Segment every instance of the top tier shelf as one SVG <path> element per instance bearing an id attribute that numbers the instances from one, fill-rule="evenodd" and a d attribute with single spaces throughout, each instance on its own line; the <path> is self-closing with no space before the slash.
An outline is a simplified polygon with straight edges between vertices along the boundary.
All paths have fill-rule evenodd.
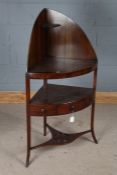
<path id="1" fill-rule="evenodd" d="M 84 32 L 80 27 L 78 24 L 77 24 L 72 20 L 66 16 L 60 13 L 53 10 L 47 9 L 43 9 L 37 18 L 34 24 L 32 31 L 30 40 L 28 56 L 27 73 L 26 75 L 33 79 L 53 79 L 66 78 L 78 76 L 89 73 L 90 72 L 95 70 L 97 66 L 97 57 L 95 52 L 88 38 Z"/>
<path id="2" fill-rule="evenodd" d="M 66 78 L 78 76 L 89 73 L 90 72 L 94 70 L 97 66 L 97 60 L 95 59 L 79 59 L 75 58 L 69 59 L 63 58 L 47 57 L 49 58 L 45 58 L 41 63 L 36 65 L 27 72 L 28 76 L 33 79 L 53 79 Z"/>

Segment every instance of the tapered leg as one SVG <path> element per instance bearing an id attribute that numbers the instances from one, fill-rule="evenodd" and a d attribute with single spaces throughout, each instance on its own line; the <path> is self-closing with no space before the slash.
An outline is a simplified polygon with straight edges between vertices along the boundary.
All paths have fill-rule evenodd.
<path id="1" fill-rule="evenodd" d="M 26 163 L 26 167 L 28 167 L 29 163 L 30 155 L 31 141 L 31 117 L 29 116 L 27 116 L 27 150 Z"/>
<path id="2" fill-rule="evenodd" d="M 47 132 L 47 126 L 46 128 L 47 124 L 46 126 L 47 121 L 47 117 L 45 115 L 44 118 L 44 136 L 46 136 Z"/>
<path id="3" fill-rule="evenodd" d="M 91 131 L 93 139 L 96 144 L 98 143 L 95 135 L 94 126 L 94 121 L 95 107 L 95 99 L 96 91 L 97 77 L 97 67 L 94 71 L 93 78 L 93 86 L 94 94 L 94 98 L 91 109 Z"/>
<path id="4" fill-rule="evenodd" d="M 46 136 L 47 132 L 47 121 L 46 110 L 44 109 L 42 109 L 43 113 L 44 120 L 43 123 L 44 132 L 44 136 Z M 48 96 L 48 92 L 47 94 L 48 88 L 48 84 L 47 79 L 44 79 L 43 84 L 43 86 L 45 94 L 45 100 Z"/>
<path id="5" fill-rule="evenodd" d="M 25 78 L 26 90 L 26 113 L 27 117 L 26 115 L 27 125 L 27 150 L 26 163 L 26 167 L 28 167 L 29 163 L 30 155 L 31 141 L 31 116 L 29 114 L 29 109 L 28 105 L 30 100 L 30 79 L 26 74 Z"/>
<path id="6" fill-rule="evenodd" d="M 98 142 L 95 135 L 94 126 L 94 120 L 95 106 L 95 102 L 93 102 L 91 109 L 91 131 L 94 142 L 97 144 Z"/>

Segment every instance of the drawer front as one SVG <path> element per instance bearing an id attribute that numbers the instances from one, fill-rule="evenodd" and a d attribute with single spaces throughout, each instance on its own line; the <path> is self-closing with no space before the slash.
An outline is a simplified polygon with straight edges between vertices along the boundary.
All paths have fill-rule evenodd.
<path id="1" fill-rule="evenodd" d="M 93 100 L 93 96 L 89 96 L 91 97 L 88 97 L 77 102 L 78 101 L 74 102 L 70 102 L 65 104 L 43 104 L 39 105 L 29 104 L 28 107 L 30 115 L 35 116 L 45 116 L 43 115 L 50 116 L 62 115 L 66 114 L 79 111 L 87 107 L 92 104 Z"/>
<path id="2" fill-rule="evenodd" d="M 83 99 L 77 102 L 70 103 L 66 104 L 58 105 L 57 108 L 57 114 L 55 115 L 62 115 L 71 113 L 79 111 L 87 107 L 92 104 L 93 100 L 93 97 L 88 97 L 90 98 Z"/>

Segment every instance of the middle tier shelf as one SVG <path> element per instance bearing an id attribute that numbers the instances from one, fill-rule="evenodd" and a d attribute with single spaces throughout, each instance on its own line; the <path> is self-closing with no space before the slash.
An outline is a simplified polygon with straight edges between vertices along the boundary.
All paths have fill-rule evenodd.
<path id="1" fill-rule="evenodd" d="M 43 115 L 49 116 L 62 115 L 78 111 L 83 109 L 87 107 L 93 103 L 94 97 L 94 92 L 93 88 L 75 87 L 74 86 L 60 85 L 48 84 L 46 90 L 43 85 L 31 99 L 28 105 L 30 106 L 29 111 L 30 109 L 30 114 L 33 116 L 45 116 Z"/>

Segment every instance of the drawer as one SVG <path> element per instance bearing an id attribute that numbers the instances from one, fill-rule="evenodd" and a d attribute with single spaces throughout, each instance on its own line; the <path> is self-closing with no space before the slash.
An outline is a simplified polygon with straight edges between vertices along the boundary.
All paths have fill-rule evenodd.
<path id="1" fill-rule="evenodd" d="M 85 98 L 80 100 L 80 101 L 66 103 L 64 104 L 41 104 L 39 105 L 29 104 L 28 107 L 30 114 L 30 115 L 35 116 L 45 116 L 43 115 L 50 116 L 62 115 L 66 114 L 79 111 L 87 107 L 92 104 L 93 100 L 93 97 L 92 96 Z"/>

